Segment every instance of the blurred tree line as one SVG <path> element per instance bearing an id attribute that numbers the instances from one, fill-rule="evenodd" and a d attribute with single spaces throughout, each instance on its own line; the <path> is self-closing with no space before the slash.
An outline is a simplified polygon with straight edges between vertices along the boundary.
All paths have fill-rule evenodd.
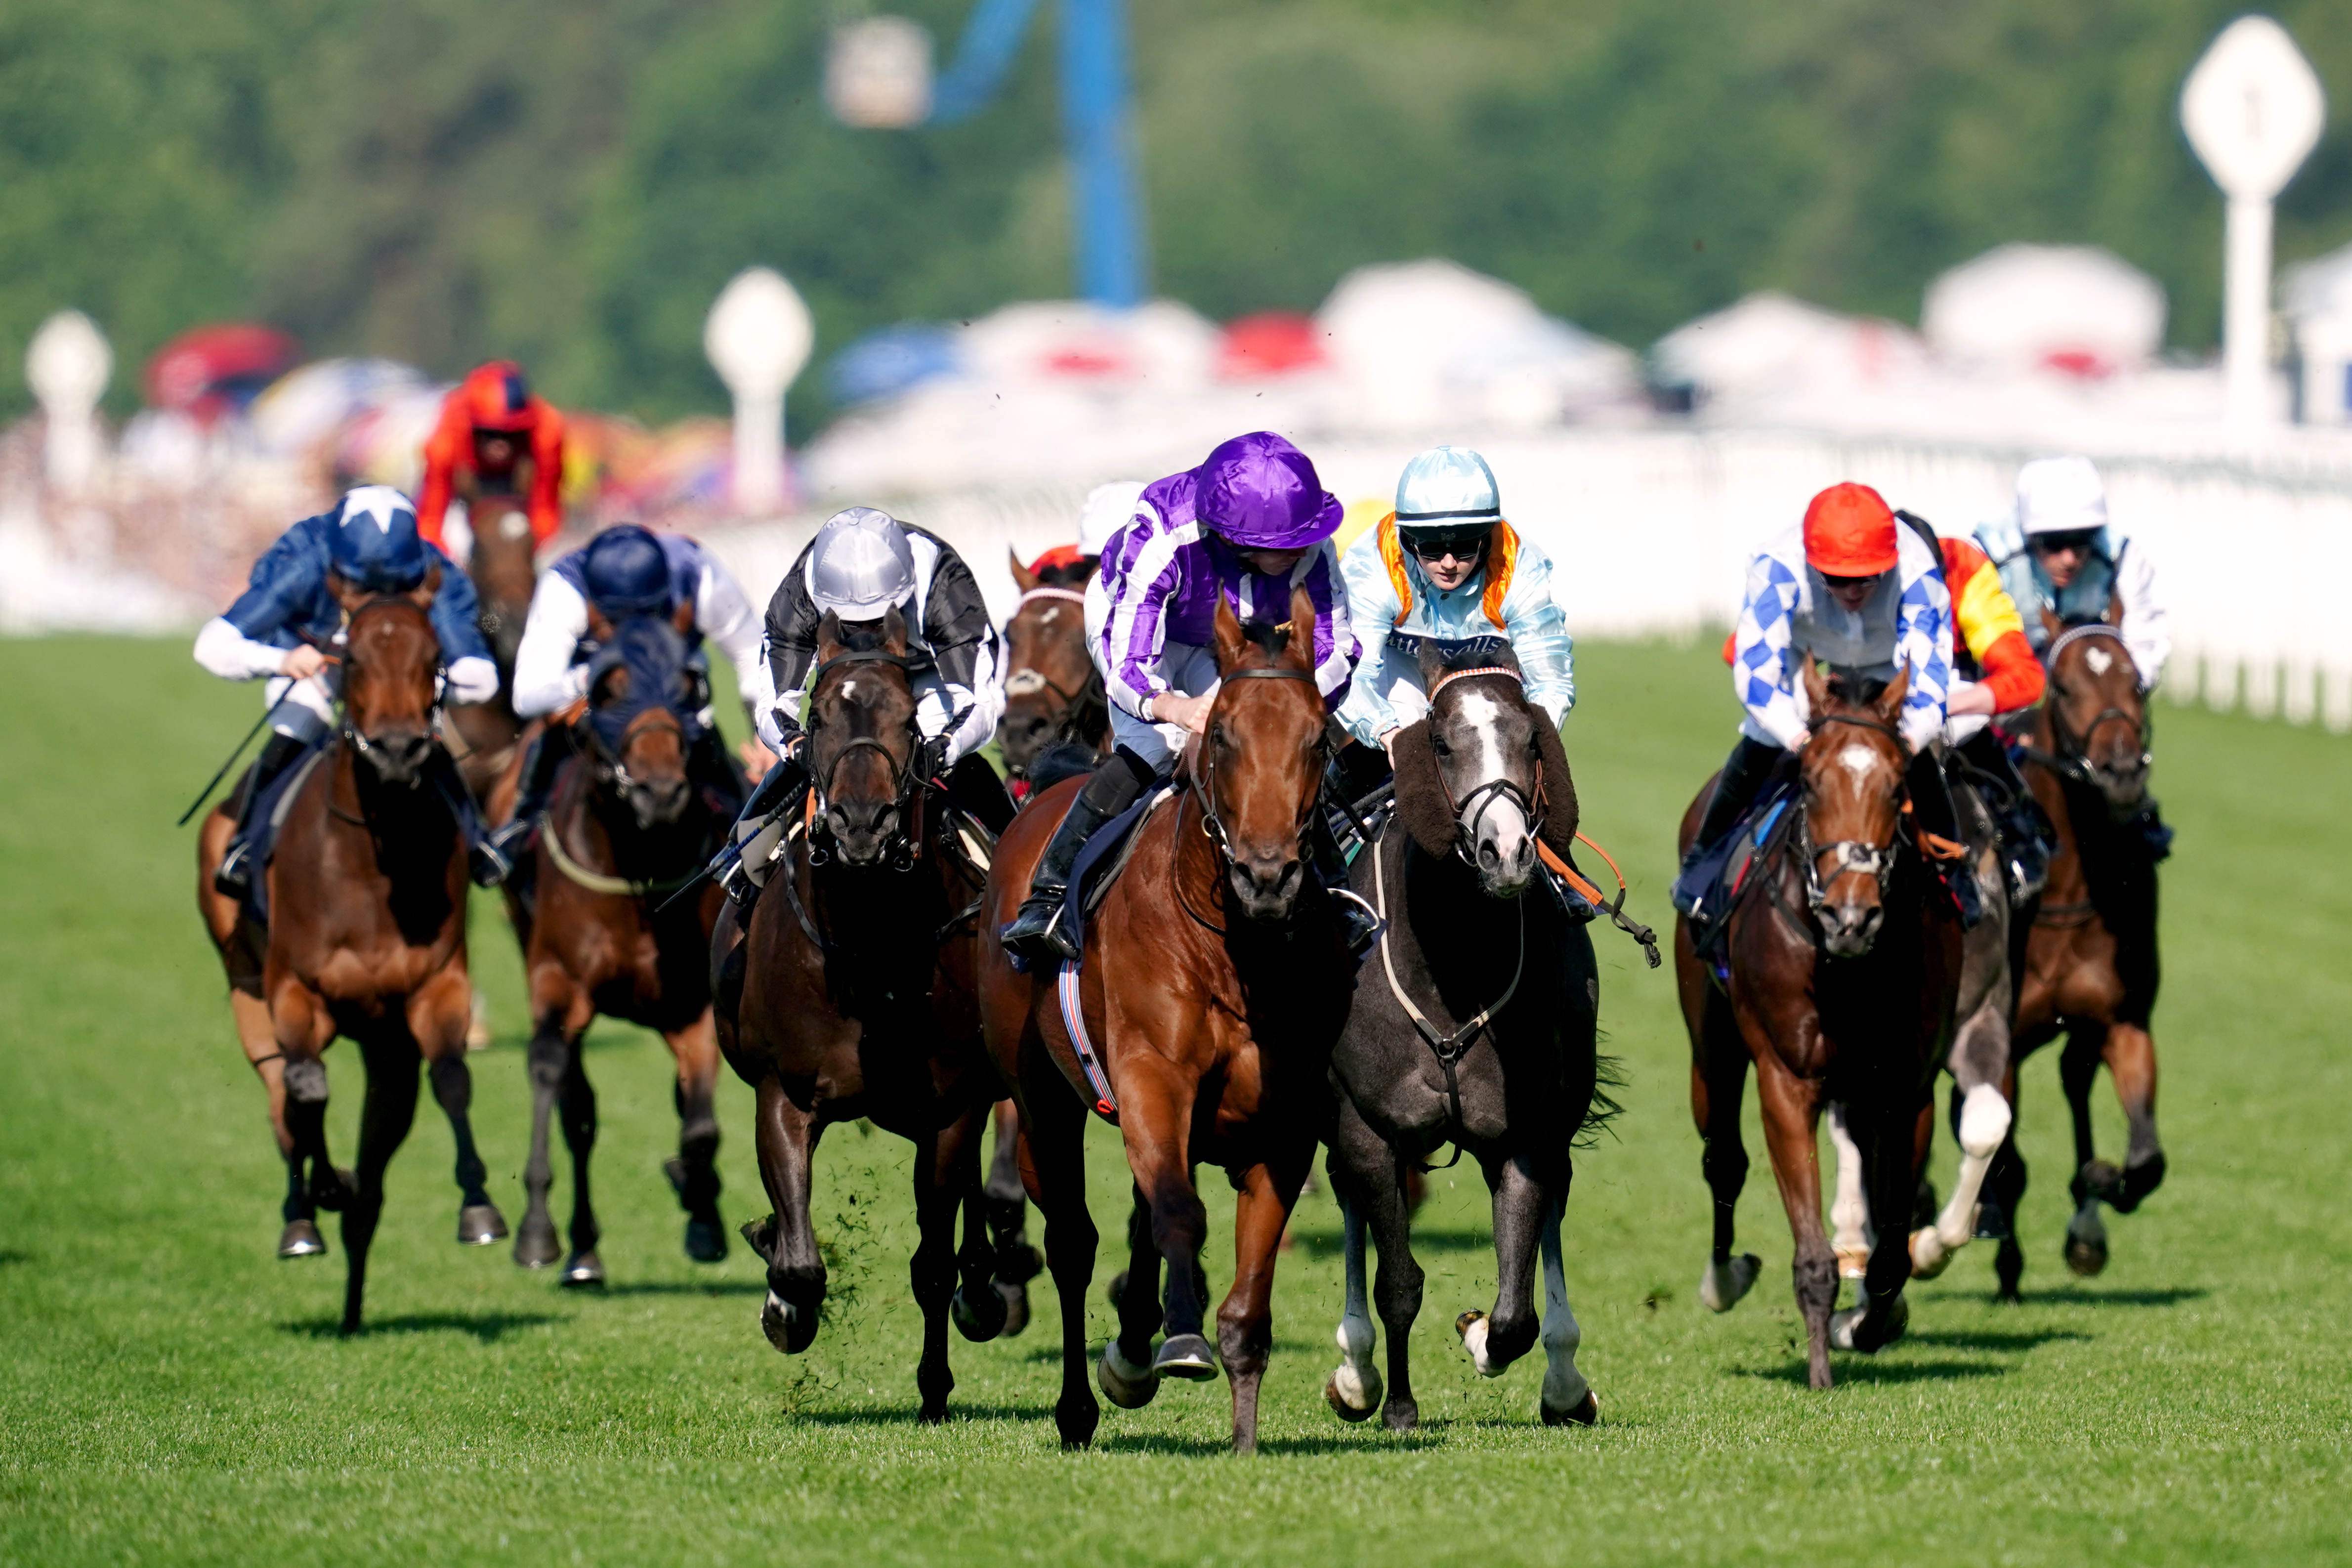
<path id="1" fill-rule="evenodd" d="M 1070 288 L 1049 3 L 997 103 L 962 125 L 902 133 L 852 132 L 831 122 L 819 96 L 825 35 L 863 0 L 175 0 L 167 18 L 140 0 L 10 0 L 0 17 L 0 351 L 11 366 L 41 317 L 68 303 L 90 310 L 118 344 L 120 404 L 143 355 L 185 325 L 249 313 L 298 331 L 315 352 L 385 353 L 449 376 L 494 353 L 521 358 L 553 398 L 659 417 L 724 405 L 698 346 L 702 311 L 725 278 L 754 260 L 779 266 L 810 298 L 825 354 L 867 329 L 907 318 L 958 319 Z M 1129 0 L 1157 289 L 1216 316 L 1314 305 L 1349 267 L 1441 253 L 1526 287 L 1547 309 L 1633 345 L 1758 287 L 1909 321 L 1935 272 L 2005 239 L 2101 243 L 2158 276 L 2171 292 L 2173 343 L 2200 353 L 2217 340 L 2221 204 L 2176 129 L 2179 79 L 2237 5 L 2221 0 L 1822 0 L 1781 7 L 1733 0 Z M 2352 7 L 2291 0 L 2275 7 L 2336 91 L 2330 135 L 2283 200 L 2279 255 L 2289 261 L 2352 238 Z M 931 26 L 945 62 L 972 0 L 880 0 Z M 797 429 L 827 412 L 814 375 L 794 392 Z"/>

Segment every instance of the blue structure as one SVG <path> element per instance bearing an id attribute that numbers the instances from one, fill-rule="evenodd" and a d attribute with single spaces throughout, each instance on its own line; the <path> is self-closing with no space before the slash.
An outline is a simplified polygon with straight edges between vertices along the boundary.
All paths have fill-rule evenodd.
<path id="1" fill-rule="evenodd" d="M 1070 163 L 1076 281 L 1082 299 L 1125 310 L 1142 303 L 1146 283 L 1141 211 L 1136 186 L 1123 0 L 1060 0 L 1062 102 L 1066 152 Z M 995 96 L 1023 41 L 1036 0 L 977 0 L 950 65 L 936 79 L 928 123 L 950 124 L 976 114 Z"/>

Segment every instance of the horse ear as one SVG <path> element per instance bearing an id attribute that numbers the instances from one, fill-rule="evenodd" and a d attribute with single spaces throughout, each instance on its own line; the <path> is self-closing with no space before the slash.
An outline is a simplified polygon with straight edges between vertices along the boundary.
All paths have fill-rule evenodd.
<path id="1" fill-rule="evenodd" d="M 1247 651 L 1247 645 L 1239 622 L 1221 590 L 1218 594 L 1213 630 L 1213 640 L 1217 666 L 1221 674 L 1241 666 Z"/>
<path id="2" fill-rule="evenodd" d="M 2103 622 L 2112 627 L 2119 628 L 2123 619 L 2124 607 L 2122 595 L 2111 590 L 2107 607 L 2102 617 Z"/>
<path id="3" fill-rule="evenodd" d="M 1089 555 L 1081 557 L 1076 569 L 1076 574 L 1069 585 L 1081 588 L 1091 583 L 1098 573 L 1100 565 L 1100 556 Z"/>
<path id="4" fill-rule="evenodd" d="M 370 595 L 338 572 L 330 567 L 326 579 L 327 585 L 331 594 L 347 616 L 356 612 L 367 600 Z"/>
<path id="5" fill-rule="evenodd" d="M 817 628 L 815 656 L 817 663 L 827 662 L 843 653 L 840 619 L 836 612 L 828 609 L 824 615 Z"/>
<path id="6" fill-rule="evenodd" d="M 1808 652 L 1802 673 L 1802 682 L 1809 700 L 1809 712 L 1812 718 L 1817 719 L 1827 710 L 1830 697 L 1828 680 L 1818 661 L 1811 654 Z"/>
<path id="7" fill-rule="evenodd" d="M 2049 640 L 2054 641 L 2064 632 L 2063 625 L 2046 605 L 2039 605 L 2037 608 L 2041 623 Z"/>
<path id="8" fill-rule="evenodd" d="M 894 657 L 904 658 L 908 653 L 909 639 L 905 618 L 895 604 L 887 608 L 883 620 L 882 628 L 885 649 Z"/>
<path id="9" fill-rule="evenodd" d="M 683 637 L 691 635 L 695 624 L 696 607 L 692 599 L 682 599 L 676 607 L 671 619 L 672 627 Z"/>
<path id="10" fill-rule="evenodd" d="M 442 580 L 442 569 L 438 562 L 430 562 L 424 578 L 405 596 L 419 608 L 429 609 L 438 594 Z"/>
<path id="11" fill-rule="evenodd" d="M 1289 637 L 1285 657 L 1296 660 L 1299 667 L 1310 670 L 1315 668 L 1317 613 L 1313 599 L 1307 589 L 1302 584 L 1294 587 L 1290 606 Z"/>
<path id="12" fill-rule="evenodd" d="M 1433 690 L 1444 673 L 1445 662 L 1443 652 L 1433 638 L 1421 638 L 1415 644 L 1415 659 L 1424 692 Z"/>
<path id="13" fill-rule="evenodd" d="M 1898 669 L 1895 678 L 1875 700 L 1874 707 L 1879 720 L 1892 728 L 1897 722 L 1907 693 L 1910 678 L 1910 668 L 1906 665 Z"/>
<path id="14" fill-rule="evenodd" d="M 1011 574 L 1020 590 L 1024 594 L 1033 590 L 1039 585 L 1039 578 L 1024 564 L 1019 556 L 1007 545 Z"/>

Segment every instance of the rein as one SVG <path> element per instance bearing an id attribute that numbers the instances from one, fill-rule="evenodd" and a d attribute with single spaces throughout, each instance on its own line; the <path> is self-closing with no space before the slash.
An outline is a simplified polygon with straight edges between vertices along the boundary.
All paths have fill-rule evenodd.
<path id="1" fill-rule="evenodd" d="M 1512 1001 L 1524 973 L 1526 913 L 1524 902 L 1518 904 L 1517 951 L 1513 975 L 1500 997 L 1451 1033 L 1441 1033 L 1404 990 L 1393 963 L 1386 907 L 1384 844 L 1372 845 L 1376 898 L 1374 909 L 1381 921 L 1379 944 L 1390 990 L 1444 1071 L 1448 1100 L 1448 1137 L 1454 1144 L 1454 1157 L 1443 1166 L 1420 1165 L 1423 1173 L 1452 1168 L 1462 1158 L 1464 1126 L 1456 1066 L 1481 1037 L 1489 1034 L 1493 1018 Z"/>
<path id="2" fill-rule="evenodd" d="M 540 819 L 541 838 L 559 871 L 571 880 L 590 891 L 611 896 L 639 898 L 673 891 L 699 878 L 698 868 L 679 877 L 662 880 L 635 880 L 601 873 L 583 866 L 568 853 L 550 816 L 543 812 Z"/>

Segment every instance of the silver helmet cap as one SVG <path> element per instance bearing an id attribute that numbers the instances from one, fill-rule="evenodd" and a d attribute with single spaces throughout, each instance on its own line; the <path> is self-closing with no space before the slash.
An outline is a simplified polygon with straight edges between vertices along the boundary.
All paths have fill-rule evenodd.
<path id="1" fill-rule="evenodd" d="M 1476 451 L 1464 447 L 1441 446 L 1418 454 L 1404 468 L 1396 491 L 1396 519 L 1401 529 L 1455 530 L 1502 520 L 1498 488 L 1491 468 Z"/>
<path id="2" fill-rule="evenodd" d="M 862 505 L 837 512 L 820 528 L 810 551 L 806 584 L 818 611 L 833 611 L 847 621 L 878 618 L 888 606 L 905 600 L 916 587 L 913 553 L 902 524 L 885 511 Z"/>

